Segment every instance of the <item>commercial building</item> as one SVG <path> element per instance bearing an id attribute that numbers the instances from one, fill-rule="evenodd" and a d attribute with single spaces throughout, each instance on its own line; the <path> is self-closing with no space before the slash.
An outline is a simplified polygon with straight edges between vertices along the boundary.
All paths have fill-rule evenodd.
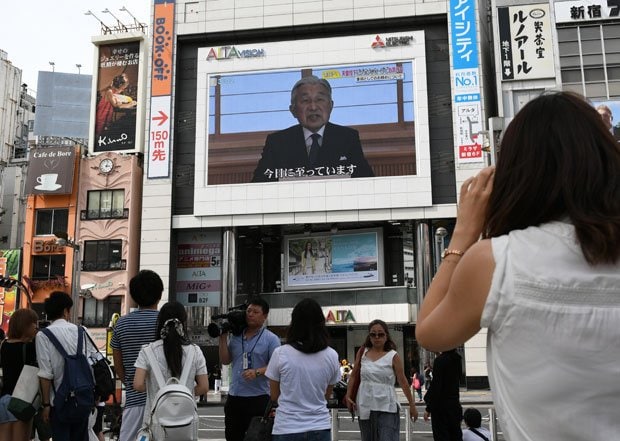
<path id="1" fill-rule="evenodd" d="M 233 1 L 215 0 L 163 2 L 154 1 L 150 115 L 146 149 L 140 265 L 163 274 L 171 297 L 190 307 L 196 341 L 207 345 L 207 353 L 217 359 L 217 351 L 203 330 L 213 312 L 223 312 L 257 294 L 270 302 L 269 327 L 283 336 L 293 307 L 303 297 L 313 297 L 322 305 L 328 321 L 332 344 L 343 358 L 351 359 L 367 333 L 366 324 L 377 317 L 386 321 L 404 357 L 406 368 L 419 367 L 430 358 L 416 344 L 414 333 L 419 301 L 434 273 L 439 254 L 453 228 L 459 184 L 482 167 L 487 159 L 481 145 L 491 142 L 486 122 L 495 100 L 491 70 L 487 5 L 472 0 L 452 1 L 379 0 L 375 1 Z M 329 81 L 334 105 L 329 122 L 357 130 L 362 150 L 372 172 L 356 178 L 356 171 L 364 168 L 348 152 L 335 158 L 341 162 L 301 167 L 298 161 L 287 165 L 284 158 L 299 145 L 291 139 L 275 156 L 275 165 L 258 168 L 259 159 L 274 156 L 264 149 L 267 136 L 298 123 L 289 110 L 293 84 L 310 74 Z M 483 335 L 465 349 L 467 384 L 471 387 L 487 385 Z M 327 126 L 323 147 L 335 150 L 344 147 L 330 139 Z"/>

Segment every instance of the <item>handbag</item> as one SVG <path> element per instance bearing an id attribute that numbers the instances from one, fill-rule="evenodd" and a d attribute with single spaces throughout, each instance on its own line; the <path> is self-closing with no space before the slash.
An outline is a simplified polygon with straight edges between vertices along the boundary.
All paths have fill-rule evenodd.
<path id="1" fill-rule="evenodd" d="M 41 403 L 41 397 L 39 389 L 38 367 L 32 366 L 25 364 L 26 356 L 26 347 L 24 344 L 23 349 L 23 356 L 24 364 L 10 400 L 8 404 L 7 409 L 18 419 L 26 422 L 31 420 L 39 408 Z"/>
<path id="2" fill-rule="evenodd" d="M 264 414 L 261 416 L 254 416 L 251 420 L 243 441 L 271 441 L 272 435 L 272 430 L 275 418 L 270 415 L 275 403 L 273 401 L 269 401 L 266 407 Z"/>
<path id="3" fill-rule="evenodd" d="M 149 441 L 153 440 L 152 434 L 150 428 L 146 425 L 139 430 L 137 434 L 136 441 Z"/>
<path id="4" fill-rule="evenodd" d="M 366 346 L 361 346 L 356 355 L 356 359 L 354 367 L 353 373 L 350 378 L 348 387 L 351 391 L 350 395 L 355 402 L 358 392 L 361 380 L 361 360 L 365 347 Z"/>

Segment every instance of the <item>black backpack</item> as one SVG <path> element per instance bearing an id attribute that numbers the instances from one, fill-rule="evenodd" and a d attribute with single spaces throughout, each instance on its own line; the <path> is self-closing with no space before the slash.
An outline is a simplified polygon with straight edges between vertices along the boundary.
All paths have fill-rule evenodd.
<path id="1" fill-rule="evenodd" d="M 84 339 L 84 329 L 78 325 L 78 341 L 76 354 L 69 355 L 51 331 L 47 327 L 42 330 L 64 359 L 64 373 L 62 381 L 55 393 L 53 402 L 54 410 L 54 416 L 60 423 L 74 423 L 87 420 L 95 404 L 95 385 L 91 367 L 83 351 Z"/>
<path id="2" fill-rule="evenodd" d="M 111 369 L 109 360 L 99 352 L 98 352 L 88 358 L 93 370 L 95 385 L 95 396 L 98 401 L 107 401 L 110 396 L 115 393 L 116 385 L 114 375 Z M 89 339 L 94 347 L 96 348 L 96 344 L 87 332 L 86 335 Z"/>

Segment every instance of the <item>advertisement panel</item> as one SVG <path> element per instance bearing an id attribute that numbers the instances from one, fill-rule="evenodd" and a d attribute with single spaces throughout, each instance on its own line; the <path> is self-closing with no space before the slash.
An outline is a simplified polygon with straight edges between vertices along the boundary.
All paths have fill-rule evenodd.
<path id="1" fill-rule="evenodd" d="M 483 130 L 483 117 L 481 107 L 480 74 L 476 28 L 476 0 L 450 0 L 450 31 L 453 82 L 453 107 L 455 114 L 455 142 L 458 150 L 457 155 L 458 163 L 464 163 L 483 162 L 482 147 L 478 140 L 479 133 Z"/>
<path id="2" fill-rule="evenodd" d="M 98 50 L 96 114 L 95 121 L 93 151 L 98 152 L 132 150 L 136 149 L 137 123 L 138 90 L 140 83 L 139 71 L 140 63 L 140 40 L 120 43 L 99 45 Z"/>
<path id="3" fill-rule="evenodd" d="M 339 193 L 341 184 L 352 186 L 348 203 L 359 209 L 358 199 L 367 208 L 406 207 L 431 204 L 429 133 L 426 76 L 426 50 L 423 30 L 382 35 L 375 34 L 198 48 L 198 84 L 196 122 L 195 189 L 196 215 L 226 214 L 291 211 L 291 203 L 280 206 L 274 202 L 274 194 L 289 194 L 298 198 L 301 211 L 325 210 L 328 195 Z M 416 188 L 415 197 L 382 197 L 393 184 L 401 189 Z M 305 82 L 310 76 L 327 83 L 331 92 L 331 101 L 325 84 L 301 86 L 292 98 L 294 85 L 303 78 Z M 294 190 L 305 185 L 325 189 L 313 194 L 312 201 L 301 201 L 312 192 Z M 220 186 L 231 186 L 231 197 L 248 200 L 239 204 L 221 199 L 226 190 Z M 309 92 L 315 95 L 309 112 L 305 114 Z M 318 148 L 318 156 L 311 156 L 315 141 Z M 380 179 L 382 184 L 362 185 Z M 317 108 L 317 96 L 325 101 Z M 356 183 L 346 184 L 349 178 L 355 178 Z M 248 190 L 242 190 L 235 184 L 243 184 Z M 368 194 L 381 194 L 375 198 L 368 198 Z M 313 141 L 313 133 L 320 136 Z"/>
<path id="4" fill-rule="evenodd" d="M 147 158 L 147 179 L 169 178 L 170 174 L 171 148 L 171 106 L 173 67 L 174 25 L 175 0 L 154 0 L 153 36 L 151 70 L 151 96 L 149 124 L 149 133 Z"/>
<path id="5" fill-rule="evenodd" d="M 0 317 L 1 321 L 0 326 L 5 332 L 8 332 L 8 322 L 12 313 L 18 308 L 18 289 L 16 285 L 11 288 L 0 288 Z M 0 251 L 0 276 L 5 277 L 10 277 L 15 279 L 19 279 L 20 249 L 5 249 Z"/>
<path id="6" fill-rule="evenodd" d="M 293 290 L 334 287 L 346 287 L 379 286 L 383 285 L 383 252 L 381 230 L 377 229 L 342 233 L 327 235 L 293 236 L 285 238 L 285 248 L 286 252 L 285 266 L 288 270 L 284 286 L 284 290 Z"/>
<path id="7" fill-rule="evenodd" d="M 31 150 L 25 190 L 27 194 L 71 194 L 73 182 L 75 165 L 76 151 L 76 147 L 48 147 Z"/>
<path id="8" fill-rule="evenodd" d="M 222 287 L 221 269 L 222 249 L 222 239 L 220 230 L 215 231 L 199 232 L 184 231 L 178 233 L 176 260 L 176 300 L 186 306 L 210 306 L 215 307 L 220 306 Z"/>

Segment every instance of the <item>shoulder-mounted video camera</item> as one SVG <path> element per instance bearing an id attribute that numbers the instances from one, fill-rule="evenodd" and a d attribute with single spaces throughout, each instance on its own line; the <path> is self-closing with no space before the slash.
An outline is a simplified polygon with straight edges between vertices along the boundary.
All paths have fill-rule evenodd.
<path id="1" fill-rule="evenodd" d="M 219 337 L 222 333 L 229 332 L 236 336 L 240 335 L 247 326 L 246 315 L 247 304 L 231 307 L 227 313 L 213 316 L 212 318 L 213 322 L 208 325 L 207 330 L 208 334 L 213 338 Z"/>

